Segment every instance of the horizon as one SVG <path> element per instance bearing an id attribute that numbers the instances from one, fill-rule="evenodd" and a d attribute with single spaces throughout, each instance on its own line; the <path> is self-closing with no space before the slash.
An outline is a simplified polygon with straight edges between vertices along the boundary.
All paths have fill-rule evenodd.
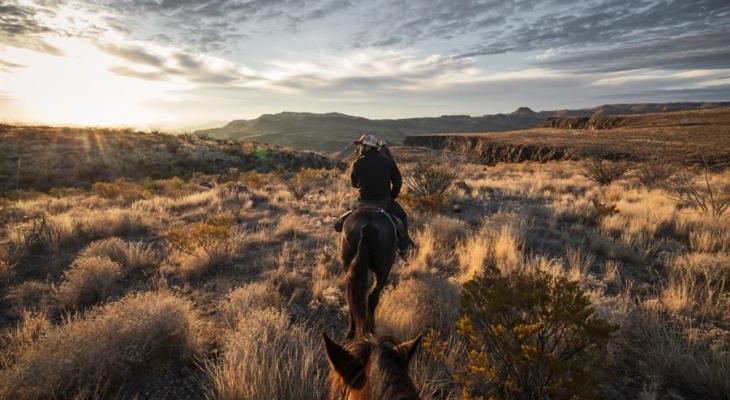
<path id="1" fill-rule="evenodd" d="M 509 113 L 522 106 L 537 110 L 584 109 L 606 104 L 728 101 L 730 97 L 730 3 L 722 1 L 677 2 L 596 0 L 575 5 L 555 0 L 526 5 L 516 1 L 431 1 L 390 3 L 382 1 L 368 3 L 340 0 L 287 1 L 273 2 L 241 1 L 189 2 L 179 0 L 155 1 L 64 0 L 43 2 L 16 1 L 0 6 L 0 113 L 2 121 L 32 125 L 105 126 L 178 130 L 283 112 L 340 113 L 374 119 L 388 119 Z"/>

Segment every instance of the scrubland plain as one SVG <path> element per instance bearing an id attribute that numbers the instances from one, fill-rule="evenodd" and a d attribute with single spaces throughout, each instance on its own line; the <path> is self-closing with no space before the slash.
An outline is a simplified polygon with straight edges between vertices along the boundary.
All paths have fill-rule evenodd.
<path id="1" fill-rule="evenodd" d="M 333 223 L 355 198 L 347 173 L 290 152 L 291 163 L 278 168 L 255 156 L 240 169 L 197 173 L 182 167 L 159 178 L 147 178 L 148 168 L 110 177 L 104 169 L 86 169 L 80 181 L 43 179 L 44 192 L 31 190 L 35 182 L 26 181 L 3 197 L 0 206 L 0 276 L 2 300 L 0 355 L 0 399 L 91 398 L 323 399 L 329 370 L 319 337 L 323 332 L 341 340 L 348 321 Z M 405 175 L 414 174 L 424 159 L 457 179 L 438 201 L 420 202 L 404 190 L 416 247 L 407 261 L 397 261 L 375 316 L 378 332 L 406 340 L 424 332 L 427 342 L 411 365 L 411 374 L 423 399 L 472 398 L 500 381 L 494 362 L 480 376 L 462 367 L 483 362 L 474 351 L 479 325 L 470 312 L 481 289 L 475 282 L 491 278 L 488 284 L 509 289 L 513 278 L 528 273 L 549 277 L 546 291 L 556 287 L 587 301 L 586 309 L 606 324 L 592 329 L 606 333 L 601 351 L 580 362 L 606 369 L 586 381 L 596 382 L 594 396 L 615 399 L 730 399 L 730 215 L 703 213 L 663 186 L 648 185 L 643 164 L 607 185 L 598 185 L 583 175 L 585 165 L 572 161 L 484 166 L 455 154 L 420 148 L 394 147 L 393 152 Z M 730 170 L 694 175 L 698 185 L 709 183 L 718 199 L 729 195 Z M 514 359 L 529 366 L 530 351 Z M 523 337 L 539 327 L 521 327 Z M 255 154 L 255 146 L 247 145 L 244 155 Z M 107 166 L 128 164 L 107 159 Z M 125 154 L 106 154 L 115 160 Z"/>

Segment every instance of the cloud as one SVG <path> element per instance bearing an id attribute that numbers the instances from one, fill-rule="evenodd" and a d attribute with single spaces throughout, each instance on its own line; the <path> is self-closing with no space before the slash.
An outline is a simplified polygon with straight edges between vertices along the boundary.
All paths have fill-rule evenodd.
<path id="1" fill-rule="evenodd" d="M 302 24 L 340 12 L 352 6 L 351 2 L 344 0 L 215 0 L 211 1 L 171 0 L 158 1 L 152 0 L 88 0 L 92 3 L 131 18 L 136 18 L 142 15 L 151 16 L 164 25 L 169 35 L 173 35 L 201 51 L 221 50 L 228 43 L 246 36 L 246 32 L 252 28 L 258 31 L 267 31 L 266 24 L 270 24 L 268 32 L 285 30 L 296 31 Z"/>
<path id="2" fill-rule="evenodd" d="M 114 44 L 106 42 L 97 42 L 96 47 L 106 53 L 114 56 L 127 63 L 127 65 L 112 66 L 108 70 L 116 75 L 152 81 L 166 81 L 174 79 L 201 85 L 237 85 L 241 86 L 265 79 L 252 73 L 243 67 L 224 60 L 206 56 L 201 54 L 194 54 L 182 51 L 178 48 L 157 46 L 146 48 L 144 42 L 121 44 Z"/>
<path id="3" fill-rule="evenodd" d="M 647 67 L 681 69 L 707 65 L 712 68 L 724 68 L 727 64 L 729 43 L 726 39 L 730 34 L 730 3 L 726 0 L 698 0 L 692 1 L 668 0 L 599 0 L 580 2 L 561 0 L 547 0 L 539 2 L 519 0 L 435 0 L 427 1 L 379 2 L 368 14 L 368 22 L 353 39 L 353 47 L 412 47 L 436 41 L 450 45 L 456 58 L 469 58 L 510 53 L 557 52 L 558 56 L 534 64 L 541 67 L 593 71 L 608 71 Z"/>
<path id="4" fill-rule="evenodd" d="M 22 68 L 26 67 L 25 65 L 9 62 L 0 59 L 0 67 L 9 68 L 9 69 L 14 68 Z"/>
<path id="5" fill-rule="evenodd" d="M 101 50 L 107 53 L 133 63 L 144 64 L 158 67 L 162 66 L 165 62 L 162 57 L 156 55 L 141 47 L 131 46 L 123 46 L 106 42 L 97 43 L 97 47 Z"/>
<path id="6" fill-rule="evenodd" d="M 52 28 L 44 24 L 38 16 L 39 13 L 47 13 L 52 12 L 46 9 L 40 9 L 15 3 L 9 3 L 5 4 L 0 4 L 0 42 L 10 46 L 29 49 L 61 57 L 64 53 L 59 49 L 49 44 L 44 40 L 43 35 L 55 32 Z"/>
<path id="7" fill-rule="evenodd" d="M 730 42 L 726 33 L 711 33 L 702 35 L 692 35 L 674 38 L 656 40 L 630 46 L 574 52 L 559 54 L 538 60 L 535 64 L 543 67 L 564 70 L 587 72 L 611 72 L 650 68 L 656 68 L 676 70 L 695 69 L 701 68 L 708 69 L 717 69 L 730 68 Z"/>
<path id="8" fill-rule="evenodd" d="M 145 80 L 154 81 L 161 81 L 167 79 L 167 75 L 160 71 L 150 72 L 145 72 L 134 70 L 124 66 L 111 66 L 108 70 L 113 73 L 120 76 L 128 77 Z"/>

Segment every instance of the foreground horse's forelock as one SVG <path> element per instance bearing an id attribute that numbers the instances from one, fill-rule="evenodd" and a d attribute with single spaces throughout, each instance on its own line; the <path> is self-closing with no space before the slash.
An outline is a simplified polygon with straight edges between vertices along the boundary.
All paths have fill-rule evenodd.
<path id="1" fill-rule="evenodd" d="M 355 339 L 342 346 L 323 335 L 324 346 L 331 369 L 330 378 L 330 400 L 365 400 L 369 399 L 406 400 L 419 400 L 418 393 L 408 373 L 408 364 L 418 349 L 422 339 L 421 335 L 412 340 L 400 343 L 391 337 L 376 338 L 371 335 Z"/>

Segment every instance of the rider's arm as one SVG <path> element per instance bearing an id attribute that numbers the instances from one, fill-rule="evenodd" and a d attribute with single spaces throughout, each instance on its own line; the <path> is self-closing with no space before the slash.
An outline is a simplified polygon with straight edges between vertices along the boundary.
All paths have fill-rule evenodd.
<path id="1" fill-rule="evenodd" d="M 395 200 L 398 196 L 401 189 L 402 183 L 402 177 L 400 172 L 395 162 L 393 162 L 393 167 L 391 171 L 391 175 L 390 178 L 392 186 L 391 189 L 391 198 Z"/>

